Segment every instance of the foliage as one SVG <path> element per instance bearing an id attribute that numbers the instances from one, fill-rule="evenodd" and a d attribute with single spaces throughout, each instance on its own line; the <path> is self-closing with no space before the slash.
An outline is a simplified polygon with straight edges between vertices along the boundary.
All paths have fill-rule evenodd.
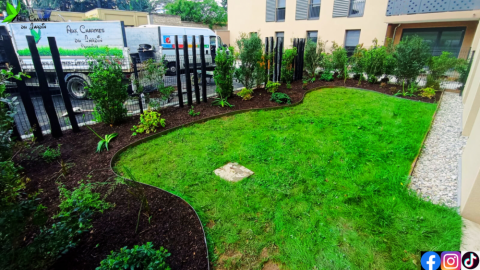
<path id="1" fill-rule="evenodd" d="M 364 51 L 363 58 L 363 71 L 367 73 L 369 78 L 373 75 L 377 77 L 381 76 L 385 74 L 389 74 L 393 73 L 395 66 L 395 60 L 392 48 L 388 46 L 382 46 L 378 45 L 377 39 L 374 39 L 373 44 L 369 49 Z"/>
<path id="2" fill-rule="evenodd" d="M 118 9 L 121 10 L 137 11 L 142 12 L 151 12 L 153 11 L 155 6 L 153 5 L 154 3 L 153 1 L 145 0 L 117 0 Z"/>
<path id="3" fill-rule="evenodd" d="M 265 88 L 266 88 L 267 92 L 274 93 L 277 91 L 278 91 L 278 89 L 281 85 L 280 83 L 276 82 L 268 81 L 268 82 Z"/>
<path id="4" fill-rule="evenodd" d="M 287 83 L 286 86 L 287 89 L 291 89 L 292 87 L 290 83 Z"/>
<path id="5" fill-rule="evenodd" d="M 318 68 L 322 58 L 322 54 L 325 50 L 324 45 L 325 47 L 325 43 L 320 39 L 319 38 L 317 43 L 316 43 L 309 39 L 307 39 L 307 40 L 304 51 L 304 64 L 305 70 L 310 77 L 315 77 L 317 68 Z"/>
<path id="6" fill-rule="evenodd" d="M 212 102 L 212 106 L 216 106 L 225 107 L 225 106 L 230 107 L 230 108 L 234 106 L 235 105 L 232 105 L 228 102 L 226 98 L 223 98 L 220 94 L 220 97 L 218 97 Z"/>
<path id="7" fill-rule="evenodd" d="M 16 112 L 15 108 L 18 104 L 17 97 L 9 98 L 10 94 L 6 93 L 6 85 L 7 81 L 11 79 L 20 80 L 24 77 L 30 78 L 30 76 L 23 74 L 25 73 L 14 74 L 11 68 L 7 69 L 2 69 L 0 72 L 0 161 L 3 161 L 7 159 L 11 156 L 11 137 L 13 130 L 14 120 L 14 116 Z"/>
<path id="8" fill-rule="evenodd" d="M 403 82 L 402 89 L 402 90 L 395 94 L 395 96 L 399 96 L 400 95 L 404 97 L 408 96 L 410 97 L 414 97 L 416 92 L 418 91 L 418 88 L 416 82 L 412 82 L 408 85 L 407 90 L 406 92 L 405 89 L 405 82 Z"/>
<path id="9" fill-rule="evenodd" d="M 320 64 L 320 67 L 323 68 L 323 73 L 329 73 L 333 71 L 334 71 L 334 62 L 332 54 L 322 53 Z"/>
<path id="10" fill-rule="evenodd" d="M 127 114 L 127 110 L 124 106 L 124 102 L 128 99 L 127 84 L 123 82 L 124 75 L 123 75 L 121 63 L 121 59 L 111 55 L 105 54 L 95 55 L 91 54 L 87 57 L 90 67 L 91 73 L 88 74 L 92 85 L 86 87 L 89 97 L 93 99 L 97 110 L 101 117 L 102 122 L 112 125 L 123 121 Z"/>
<path id="11" fill-rule="evenodd" d="M 426 83 L 426 87 L 432 88 L 438 90 L 440 90 L 440 84 L 439 80 L 437 80 L 430 74 L 428 74 L 427 77 Z"/>
<path id="12" fill-rule="evenodd" d="M 234 57 L 227 55 L 227 51 L 226 48 L 218 48 L 215 60 L 216 68 L 215 66 L 214 78 L 216 85 L 216 92 L 222 96 L 226 98 L 230 97 L 233 92 L 233 83 L 234 61 Z"/>
<path id="13" fill-rule="evenodd" d="M 87 126 L 99 139 L 100 137 L 100 141 L 98 142 L 96 152 L 98 153 L 102 151 L 104 147 L 108 152 L 109 150 L 108 145 L 112 139 L 118 136 L 118 133 L 114 133 L 105 135 L 105 138 L 103 138 L 91 128 L 88 126 Z"/>
<path id="14" fill-rule="evenodd" d="M 447 71 L 456 67 L 458 62 L 459 62 L 457 58 L 452 55 L 452 53 L 443 51 L 440 56 L 434 56 L 429 59 L 428 65 L 430 73 L 430 74 L 434 80 L 438 80 L 443 76 L 444 76 Z"/>
<path id="15" fill-rule="evenodd" d="M 242 33 L 237 41 L 236 41 L 239 53 L 238 56 L 240 61 L 240 65 L 235 71 L 235 78 L 247 88 L 252 90 L 255 86 L 257 78 L 257 73 L 265 73 L 265 69 L 263 69 L 261 65 L 263 58 L 263 48 L 262 41 L 258 35 L 249 35 Z"/>
<path id="16" fill-rule="evenodd" d="M 100 46 L 96 47 L 89 47 L 73 49 L 58 48 L 59 52 L 61 56 L 87 56 L 91 54 L 105 54 L 107 53 L 114 56 L 118 57 L 122 57 L 123 53 L 122 49 L 116 48 L 110 48 L 107 46 Z M 51 56 L 51 49 L 47 46 L 39 46 L 37 47 L 40 56 Z M 27 48 L 16 51 L 21 56 L 30 56 L 31 54 L 30 50 Z"/>
<path id="17" fill-rule="evenodd" d="M 372 74 L 368 76 L 368 82 L 372 84 L 374 84 L 378 82 L 378 78 L 373 74 Z"/>
<path id="18" fill-rule="evenodd" d="M 61 148 L 60 150 L 61 145 L 59 143 L 56 149 L 48 147 L 47 147 L 45 151 L 42 155 L 43 161 L 44 159 L 47 163 L 51 163 L 52 162 L 61 156 Z"/>
<path id="19" fill-rule="evenodd" d="M 100 18 L 96 17 L 91 17 L 87 18 L 84 18 L 83 21 L 102 21 Z"/>
<path id="20" fill-rule="evenodd" d="M 253 90 L 251 89 L 244 88 L 236 94 L 241 97 L 242 97 L 243 100 L 249 100 L 253 98 Z"/>
<path id="21" fill-rule="evenodd" d="M 160 95 L 160 99 L 164 101 L 168 99 L 173 92 L 175 91 L 174 87 L 170 86 L 165 86 L 164 77 L 167 71 L 167 68 L 165 59 L 165 55 L 162 55 L 162 58 L 156 61 L 153 59 L 149 59 L 141 64 L 144 66 L 141 72 L 143 76 L 142 79 L 142 84 L 147 85 L 155 85 Z"/>
<path id="22" fill-rule="evenodd" d="M 169 270 L 170 268 L 165 261 L 170 255 L 167 250 L 162 247 L 158 250 L 155 250 L 151 242 L 148 242 L 144 245 L 140 246 L 136 245 L 131 249 L 125 247 L 120 250 L 120 252 L 116 252 L 112 251 L 110 256 L 109 254 L 106 259 L 101 261 L 100 267 L 97 267 L 96 270 L 121 270 L 125 269 L 136 270 L 134 269 L 143 270 Z"/>
<path id="23" fill-rule="evenodd" d="M 423 89 L 422 90 L 422 91 L 420 95 L 421 97 L 425 97 L 431 99 L 435 97 L 436 93 L 435 94 L 435 89 L 428 87 Z"/>
<path id="24" fill-rule="evenodd" d="M 142 114 L 140 116 L 140 121 L 138 126 L 134 125 L 132 129 L 131 130 L 135 132 L 131 135 L 134 136 L 140 134 L 145 133 L 149 134 L 150 132 L 155 133 L 157 128 L 161 127 L 165 127 L 166 124 L 165 119 L 161 118 L 161 114 L 157 112 L 151 110 L 147 110 Z"/>
<path id="25" fill-rule="evenodd" d="M 338 77 L 343 77 L 344 75 L 344 70 L 348 63 L 348 58 L 346 49 L 335 42 L 334 41 L 332 47 L 332 51 L 333 69 L 335 70 L 339 73 Z"/>
<path id="26" fill-rule="evenodd" d="M 333 79 L 333 74 L 330 72 L 323 72 L 321 75 L 320 80 L 327 81 L 333 81 L 334 77 Z"/>
<path id="27" fill-rule="evenodd" d="M 470 62 L 465 59 L 458 59 L 458 62 L 456 67 L 455 70 L 460 73 L 459 81 L 466 83 L 471 67 L 471 66 L 473 62 L 471 60 Z"/>
<path id="28" fill-rule="evenodd" d="M 294 48 L 290 49 L 286 49 L 283 54 L 282 58 L 281 77 L 281 81 L 285 83 L 291 83 L 293 80 L 294 71 L 293 64 L 294 59 L 297 55 L 297 48 Z"/>
<path id="29" fill-rule="evenodd" d="M 364 47 L 363 49 L 363 44 L 358 44 L 355 48 L 354 52 L 350 58 L 349 64 L 351 65 L 351 69 L 354 74 L 354 78 L 355 78 L 362 75 L 365 71 L 365 54 L 367 51 Z"/>
<path id="30" fill-rule="evenodd" d="M 209 26 L 212 30 L 214 25 L 223 26 L 227 25 L 227 14 L 224 8 L 219 6 L 215 0 L 192 1 L 184 0 L 175 0 L 174 2 L 166 5 L 167 14 L 175 15 L 179 15 L 182 21 L 191 21 L 205 24 Z"/>
<path id="31" fill-rule="evenodd" d="M 205 223 L 211 219 L 215 226 L 208 228 L 209 249 L 218 251 L 213 259 L 221 269 L 252 269 L 252 261 L 268 253 L 263 261 L 272 260 L 287 269 L 419 269 L 419 250 L 457 250 L 461 243 L 463 223 L 457 209 L 435 204 L 422 198 L 408 187 L 410 168 L 421 147 L 438 104 L 425 103 L 390 97 L 376 92 L 341 88 L 309 92 L 301 105 L 273 110 L 261 110 L 225 117 L 186 127 L 130 148 L 119 156 L 117 167 L 129 165 L 139 181 L 156 186 L 187 199 Z M 254 175 L 235 184 L 223 182 L 212 171 L 233 160 L 254 171 Z M 231 257 L 232 246 L 241 256 L 236 256 L 235 265 L 218 259 L 221 255 Z M 280 248 L 266 243 L 282 243 Z"/>
<path id="32" fill-rule="evenodd" d="M 154 9 L 155 1 L 141 0 L 33 0 L 33 7 L 36 8 L 55 10 L 78 12 L 86 12 L 96 8 L 139 11 L 146 12 L 150 12 Z"/>
<path id="33" fill-rule="evenodd" d="M 431 57 L 431 53 L 429 45 L 423 41 L 423 39 L 417 36 L 404 38 L 395 48 L 394 56 L 396 60 L 395 74 L 400 81 L 406 80 L 408 86 L 410 82 L 414 81 L 428 62 Z"/>
<path id="34" fill-rule="evenodd" d="M 291 100 L 289 96 L 288 95 L 284 93 L 276 92 L 277 93 L 273 93 L 270 99 L 270 101 L 272 101 L 281 104 L 291 104 Z"/>
<path id="35" fill-rule="evenodd" d="M 201 115 L 200 114 L 200 112 L 195 112 L 194 110 L 194 106 L 191 106 L 191 109 L 189 111 L 189 115 L 193 117 Z"/>

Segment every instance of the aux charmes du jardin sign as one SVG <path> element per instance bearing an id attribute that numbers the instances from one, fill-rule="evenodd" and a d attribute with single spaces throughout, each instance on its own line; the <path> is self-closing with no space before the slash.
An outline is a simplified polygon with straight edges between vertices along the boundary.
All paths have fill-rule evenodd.
<path id="1" fill-rule="evenodd" d="M 2 23 L 9 23 L 18 21 L 19 22 L 25 22 L 30 21 L 35 22 L 46 21 L 50 21 L 51 10 L 39 11 L 37 11 L 37 17 L 33 11 L 29 11 L 29 16 L 24 16 L 20 14 L 21 7 L 21 3 L 17 0 L 12 0 L 12 4 L 11 4 L 7 2 L 6 5 L 6 11 L 3 11 L 4 17 L 4 21 L 3 19 Z"/>

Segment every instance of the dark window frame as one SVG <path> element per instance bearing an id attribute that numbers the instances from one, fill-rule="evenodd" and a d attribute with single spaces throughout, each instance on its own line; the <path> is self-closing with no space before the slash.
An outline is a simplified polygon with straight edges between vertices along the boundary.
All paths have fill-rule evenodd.
<path id="1" fill-rule="evenodd" d="M 352 54 L 353 55 L 355 49 L 358 44 L 360 44 L 360 41 L 361 29 L 347 29 L 345 30 L 344 41 L 344 45 L 343 47 L 347 50 L 347 54 L 349 58 Z M 346 44 L 347 38 L 347 33 L 350 31 L 358 31 L 360 32 L 359 37 L 359 39 L 358 43 L 354 46 L 347 46 L 349 47 L 353 47 L 353 50 L 349 48 L 348 49 Z"/>
<path id="2" fill-rule="evenodd" d="M 430 28 L 410 28 L 404 29 L 402 30 L 402 34 L 400 38 L 400 42 L 404 37 L 404 33 L 407 32 L 425 32 L 438 31 L 437 36 L 437 38 L 435 42 L 435 48 L 431 48 L 432 54 L 433 56 L 440 55 L 441 51 L 439 51 L 440 53 L 436 55 L 436 48 L 439 44 L 439 42 L 442 36 L 443 31 L 462 31 L 461 40 L 461 42 L 459 46 L 458 52 L 454 53 L 452 51 L 452 54 L 456 57 L 458 57 L 460 53 L 465 38 L 466 30 L 467 27 L 432 27 Z"/>
<path id="3" fill-rule="evenodd" d="M 275 22 L 285 22 L 286 18 L 286 0 L 285 1 L 285 7 L 283 7 L 279 8 L 279 1 L 281 0 L 276 0 L 275 17 Z M 278 17 L 279 11 L 282 10 L 283 8 L 283 13 L 284 17 L 283 20 L 279 20 Z"/>
<path id="4" fill-rule="evenodd" d="M 315 43 L 319 42 L 318 41 L 318 30 L 314 30 L 310 31 L 307 31 L 307 40 L 311 40 L 309 36 L 309 33 L 313 33 L 313 32 L 317 33 L 317 35 Z"/>

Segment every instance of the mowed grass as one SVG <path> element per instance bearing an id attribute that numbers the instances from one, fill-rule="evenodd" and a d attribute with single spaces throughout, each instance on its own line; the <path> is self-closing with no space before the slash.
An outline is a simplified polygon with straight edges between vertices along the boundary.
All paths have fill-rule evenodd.
<path id="1" fill-rule="evenodd" d="M 437 250 L 459 250 L 462 220 L 455 210 L 423 201 L 407 187 L 409 170 L 432 120 L 436 105 L 410 101 L 366 91 L 338 88 L 315 91 L 307 95 L 303 104 L 294 107 L 275 110 L 250 112 L 214 120 L 181 129 L 132 148 L 122 154 L 116 168 L 123 172 L 122 166 L 129 166 L 139 181 L 162 188 L 186 199 L 198 212 L 205 227 L 211 260 L 219 267 L 230 269 L 261 269 L 268 260 L 286 269 L 418 269 L 420 262 L 420 251 Z M 256 172 L 253 176 L 237 183 L 226 182 L 212 172 L 229 162 L 237 162 Z"/>

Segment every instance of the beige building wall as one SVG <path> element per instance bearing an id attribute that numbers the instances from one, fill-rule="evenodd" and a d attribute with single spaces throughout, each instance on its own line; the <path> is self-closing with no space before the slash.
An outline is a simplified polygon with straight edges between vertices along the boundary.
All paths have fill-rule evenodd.
<path id="1" fill-rule="evenodd" d="M 388 24 L 384 22 L 387 5 L 387 0 L 367 0 L 366 3 L 363 17 L 350 17 L 332 18 L 334 0 L 321 2 L 320 20 L 295 20 L 296 6 L 296 0 L 286 0 L 286 15 L 285 22 L 266 22 L 266 4 L 265 0 L 230 0 L 228 9 L 230 37 L 231 42 L 234 43 L 241 33 L 258 32 L 262 38 L 274 36 L 276 32 L 284 32 L 286 45 L 291 46 L 293 38 L 305 38 L 308 31 L 318 31 L 318 37 L 325 41 L 328 40 L 329 48 L 332 40 L 343 45 L 346 30 L 361 30 L 359 43 L 363 43 L 367 47 L 372 45 L 372 40 L 376 38 L 381 42 L 384 40 Z"/>
<path id="2" fill-rule="evenodd" d="M 124 25 L 127 27 L 135 27 L 148 24 L 148 12 L 127 11 L 119 10 L 105 9 L 101 9 L 97 8 L 92 10 L 85 13 L 86 18 L 90 18 L 95 17 L 100 19 L 104 21 L 124 21 Z"/>
<path id="3" fill-rule="evenodd" d="M 52 21 L 59 22 L 78 21 L 82 21 L 85 17 L 85 13 L 79 12 L 58 11 L 52 11 L 50 19 Z"/>

